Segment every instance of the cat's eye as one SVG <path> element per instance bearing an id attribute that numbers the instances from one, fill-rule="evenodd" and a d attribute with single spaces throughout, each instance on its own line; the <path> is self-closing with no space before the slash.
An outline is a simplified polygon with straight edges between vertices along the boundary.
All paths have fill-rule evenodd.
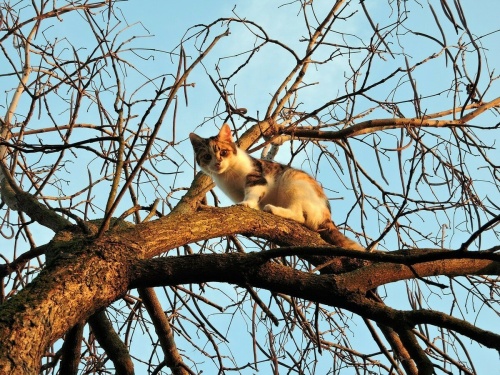
<path id="1" fill-rule="evenodd" d="M 208 161 L 207 162 L 211 160 L 212 156 L 209 154 L 204 154 L 206 155 L 202 155 L 204 156 L 202 157 L 204 161 Z"/>
<path id="2" fill-rule="evenodd" d="M 221 150 L 220 152 L 220 156 L 224 157 L 228 155 L 228 151 L 226 150 Z"/>

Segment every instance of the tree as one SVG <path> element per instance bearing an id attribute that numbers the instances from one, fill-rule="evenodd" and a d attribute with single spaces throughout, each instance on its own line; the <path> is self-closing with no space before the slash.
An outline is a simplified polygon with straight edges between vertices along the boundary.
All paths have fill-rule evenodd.
<path id="1" fill-rule="evenodd" d="M 346 368 L 362 372 L 409 374 L 476 373 L 480 356 L 494 356 L 500 349 L 498 328 L 499 222 L 498 110 L 500 101 L 497 91 L 495 30 L 485 19 L 496 12 L 481 8 L 482 19 L 466 17 L 474 10 L 459 2 L 372 2 L 339 0 L 332 5 L 310 1 L 265 4 L 274 21 L 253 20 L 236 6 L 231 15 L 191 27 L 172 49 L 164 49 L 169 35 L 151 35 L 147 20 L 134 24 L 136 1 L 3 2 L 0 37 L 4 115 L 1 119 L 2 223 L 0 333 L 0 373 L 132 373 L 139 367 L 150 373 L 254 373 L 257 369 L 270 373 L 337 373 Z M 369 251 L 355 252 L 324 243 L 319 235 L 294 222 L 240 206 L 219 207 L 219 196 L 208 176 L 196 172 L 187 136 L 193 130 L 213 135 L 224 121 L 230 123 L 242 148 L 305 169 L 321 182 L 332 199 L 333 217 L 342 233 L 358 240 Z M 270 28 L 286 25 L 286 33 Z"/>

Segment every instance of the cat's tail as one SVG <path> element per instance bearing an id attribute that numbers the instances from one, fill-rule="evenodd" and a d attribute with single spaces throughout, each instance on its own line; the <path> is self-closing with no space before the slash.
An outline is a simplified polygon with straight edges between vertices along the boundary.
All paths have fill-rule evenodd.
<path id="1" fill-rule="evenodd" d="M 350 239 L 341 233 L 334 224 L 331 220 L 327 220 L 321 224 L 318 230 L 321 237 L 327 242 L 333 245 L 346 249 L 361 251 L 367 250 L 355 241 Z"/>

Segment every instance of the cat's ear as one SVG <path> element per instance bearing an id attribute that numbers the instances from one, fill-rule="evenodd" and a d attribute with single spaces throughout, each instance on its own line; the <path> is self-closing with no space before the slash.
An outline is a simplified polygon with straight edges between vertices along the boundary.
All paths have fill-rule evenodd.
<path id="1" fill-rule="evenodd" d="M 221 128 L 219 133 L 218 136 L 219 140 L 233 143 L 233 140 L 231 132 L 231 128 L 230 128 L 229 124 L 225 123 Z"/>
<path id="2" fill-rule="evenodd" d="M 196 150 L 200 148 L 200 147 L 203 143 L 204 139 L 194 133 L 190 133 L 189 136 L 191 142 L 194 149 Z"/>

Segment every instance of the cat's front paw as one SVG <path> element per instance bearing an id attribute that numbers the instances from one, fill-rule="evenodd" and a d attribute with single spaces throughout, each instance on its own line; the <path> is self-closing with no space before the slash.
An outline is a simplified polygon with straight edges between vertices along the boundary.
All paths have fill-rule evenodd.
<path id="1" fill-rule="evenodd" d="M 238 204 L 239 205 L 246 207 L 248 207 L 254 209 L 259 209 L 258 203 L 254 201 L 246 200 L 247 201 L 243 201 Z"/>
<path id="2" fill-rule="evenodd" d="M 263 207 L 263 211 L 271 213 L 275 214 L 274 213 L 275 206 L 274 206 L 270 204 L 267 204 Z"/>

